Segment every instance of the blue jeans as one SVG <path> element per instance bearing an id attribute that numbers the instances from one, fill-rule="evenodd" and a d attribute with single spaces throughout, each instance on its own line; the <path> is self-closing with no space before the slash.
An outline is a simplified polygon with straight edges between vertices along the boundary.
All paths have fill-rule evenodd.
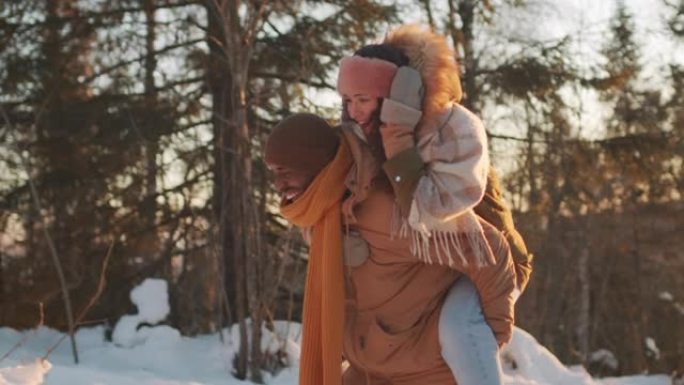
<path id="1" fill-rule="evenodd" d="M 452 287 L 447 295 L 440 315 L 439 326 L 439 338 L 443 358 L 451 370 L 459 385 L 502 385 L 502 372 L 497 343 L 493 332 L 485 320 L 476 288 L 468 278 L 463 275 Z"/>

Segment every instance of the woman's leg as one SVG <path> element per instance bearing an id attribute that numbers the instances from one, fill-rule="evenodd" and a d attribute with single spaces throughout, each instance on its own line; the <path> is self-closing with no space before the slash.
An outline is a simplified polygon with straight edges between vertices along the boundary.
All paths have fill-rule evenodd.
<path id="1" fill-rule="evenodd" d="M 452 287 L 448 293 L 441 311 L 439 323 L 439 337 L 443 358 L 451 370 L 459 385 L 502 385 L 502 374 L 496 339 L 493 332 L 485 320 L 477 291 L 473 284 L 467 277 L 463 276 Z"/>

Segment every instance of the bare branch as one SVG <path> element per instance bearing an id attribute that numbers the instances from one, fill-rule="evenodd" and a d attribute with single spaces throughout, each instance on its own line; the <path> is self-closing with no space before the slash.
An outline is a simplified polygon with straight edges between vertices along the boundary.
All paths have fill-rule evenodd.
<path id="1" fill-rule="evenodd" d="M 110 244 L 107 253 L 104 258 L 101 270 L 97 289 L 87 304 L 76 319 L 76 324 L 80 324 L 82 320 L 90 309 L 94 305 L 101 295 L 106 285 L 106 271 L 115 243 L 115 237 Z M 47 359 L 50 354 L 57 348 L 66 337 L 65 333 L 58 341 L 49 348 L 42 358 L 43 360 Z"/>
<path id="2" fill-rule="evenodd" d="M 276 79 L 291 82 L 300 82 L 300 83 L 319 88 L 323 88 L 332 90 L 336 90 L 335 86 L 327 82 L 323 81 L 318 82 L 316 81 L 310 80 L 297 76 L 291 76 L 278 73 L 260 72 L 252 72 L 251 75 L 257 78 Z"/>
<path id="3" fill-rule="evenodd" d="M 116 70 L 117 69 L 127 66 L 131 64 L 145 60 L 149 55 L 157 55 L 174 50 L 175 49 L 199 43 L 206 41 L 202 38 L 174 44 L 172 44 L 150 53 L 146 53 L 137 57 L 133 59 L 120 62 L 112 66 L 106 68 L 84 79 L 81 83 L 83 84 L 87 84 L 100 77 Z"/>

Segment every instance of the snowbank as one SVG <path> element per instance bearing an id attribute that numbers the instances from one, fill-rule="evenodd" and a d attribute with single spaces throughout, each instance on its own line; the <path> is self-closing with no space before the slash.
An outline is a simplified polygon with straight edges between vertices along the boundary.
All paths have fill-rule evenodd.
<path id="1" fill-rule="evenodd" d="M 151 324 L 162 321 L 168 313 L 168 301 L 165 282 L 146 281 L 131 294 L 139 310 L 139 314 L 123 317 L 116 327 L 112 342 L 106 340 L 104 327 L 80 328 L 76 334 L 81 362 L 78 366 L 73 363 L 69 344 L 67 339 L 44 360 L 40 358 L 62 337 L 61 333 L 46 327 L 20 332 L 6 328 L 0 328 L 0 358 L 12 350 L 11 354 L 0 362 L 0 385 L 208 385 L 230 385 L 247 384 L 231 377 L 231 362 L 239 343 L 239 334 L 236 327 L 223 330 L 223 342 L 218 334 L 189 338 L 181 336 L 178 331 L 167 326 L 139 327 L 142 322 Z M 663 375 L 626 377 L 595 380 L 581 367 L 568 368 L 524 330 L 516 328 L 511 343 L 502 350 L 506 385 L 669 385 L 669 378 Z M 285 351 L 290 366 L 273 377 L 267 377 L 267 383 L 273 385 L 297 385 L 300 333 L 299 324 L 276 322 L 274 331 L 263 329 L 262 347 L 270 352 Z"/>

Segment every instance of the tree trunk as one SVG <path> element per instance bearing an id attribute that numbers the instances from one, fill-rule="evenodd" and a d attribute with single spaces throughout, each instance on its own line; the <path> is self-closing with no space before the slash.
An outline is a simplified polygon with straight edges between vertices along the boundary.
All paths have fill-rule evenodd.
<path id="1" fill-rule="evenodd" d="M 584 230 L 580 230 L 581 232 L 578 237 L 577 244 L 579 248 L 577 257 L 579 290 L 579 307 L 577 317 L 576 333 L 577 337 L 579 354 L 581 355 L 582 362 L 586 362 L 589 352 L 590 330 L 591 320 L 590 315 L 591 283 L 589 258 L 590 254 L 587 236 Z"/>
<path id="2" fill-rule="evenodd" d="M 221 244 L 226 272 L 225 286 L 229 302 L 239 326 L 240 346 L 235 362 L 236 378 L 245 379 L 249 376 L 252 382 L 263 383 L 261 370 L 262 366 L 261 339 L 262 310 L 256 266 L 258 259 L 264 257 L 257 252 L 261 237 L 253 194 L 255 188 L 252 178 L 252 157 L 251 138 L 247 117 L 248 106 L 246 96 L 247 92 L 249 64 L 257 28 L 263 15 L 265 5 L 247 4 L 245 15 L 239 15 L 240 2 L 235 0 L 219 3 L 208 0 L 206 7 L 208 12 L 211 59 L 210 78 L 214 100 L 214 131 L 216 135 L 217 159 L 215 178 L 218 188 L 214 189 L 221 201 L 215 201 L 219 208 Z M 251 316 L 252 338 L 249 344 L 247 321 L 247 316 Z"/>
<path id="3" fill-rule="evenodd" d="M 429 0 L 422 0 L 421 3 L 423 6 L 425 10 L 428 19 L 428 23 L 431 28 L 435 30 L 436 26 L 430 2 Z"/>
<path id="4" fill-rule="evenodd" d="M 0 253 L 0 309 L 8 309 L 5 299 L 5 283 L 4 279 L 3 260 L 3 255 L 4 254 Z M 6 321 L 5 319 L 6 315 L 6 311 L 3 311 L 0 315 L 0 325 L 6 325 Z"/>
<path id="5" fill-rule="evenodd" d="M 61 290 L 65 317 L 75 363 L 79 361 L 76 343 L 74 335 L 75 328 L 72 303 L 64 267 L 72 266 L 82 262 L 77 259 L 81 257 L 70 240 L 72 231 L 77 231 L 78 225 L 67 209 L 68 204 L 76 199 L 68 187 L 52 186 L 47 198 L 44 212 L 38 192 L 29 173 L 29 183 L 34 204 L 37 215 L 42 217 L 41 225 L 45 239 L 47 254 L 51 256 Z M 46 29 L 45 38 L 42 49 L 45 58 L 47 69 L 42 80 L 43 90 L 48 98 L 45 102 L 45 117 L 37 117 L 36 125 L 39 132 L 50 140 L 63 140 L 67 147 L 59 150 L 66 152 L 74 151 L 63 123 L 65 113 L 64 100 L 70 97 L 78 97 L 81 90 L 70 86 L 66 81 L 66 59 L 61 51 L 62 44 L 60 15 L 67 9 L 73 8 L 73 1 L 47 1 Z M 54 149 L 49 149 L 44 152 L 46 163 L 63 163 L 59 167 L 69 168 L 71 159 L 64 160 Z M 71 260 L 66 260 L 65 256 Z"/>
<path id="6" fill-rule="evenodd" d="M 251 201 L 249 197 L 252 192 L 251 176 L 251 157 L 249 151 L 249 142 L 248 129 L 245 118 L 244 89 L 240 84 L 242 75 L 238 70 L 232 73 L 234 79 L 232 93 L 233 100 L 238 99 L 233 105 L 233 115 L 228 117 L 230 123 L 224 128 L 232 129 L 233 141 L 232 154 L 223 153 L 232 159 L 230 172 L 224 174 L 224 180 L 229 180 L 228 191 L 228 207 L 234 224 L 233 231 L 232 265 L 235 273 L 233 288 L 235 295 L 235 308 L 240 334 L 240 346 L 236 364 L 236 370 L 240 379 L 245 379 L 247 375 L 247 367 L 249 354 L 248 333 L 246 321 L 247 315 L 247 290 L 248 264 L 252 256 L 250 252 L 252 229 L 249 212 Z M 232 134 L 224 130 L 222 137 L 226 137 Z M 261 327 L 253 322 L 252 328 Z"/>
<path id="7" fill-rule="evenodd" d="M 157 167 L 156 158 L 158 151 L 158 137 L 151 123 L 153 119 L 146 119 L 145 129 L 150 133 L 147 135 L 143 135 L 145 142 L 145 160 L 146 164 L 145 185 L 145 195 L 147 199 L 145 203 L 145 221 L 146 228 L 151 229 L 154 227 L 157 208 L 155 196 L 157 189 Z M 143 5 L 146 21 L 146 50 L 147 54 L 144 61 L 145 73 L 144 83 L 145 95 L 145 104 L 149 111 L 154 111 L 157 104 L 157 94 L 154 79 L 154 74 L 157 64 L 154 45 L 156 38 L 155 0 L 145 0 Z M 155 249 L 157 242 L 153 242 Z M 150 238 L 156 239 L 156 235 Z M 148 230 L 150 231 L 156 234 L 153 230 Z"/>
<path id="8" fill-rule="evenodd" d="M 448 27 L 452 42 L 458 55 L 462 55 L 458 60 L 462 68 L 461 81 L 464 94 L 463 105 L 470 110 L 479 116 L 480 110 L 479 92 L 477 88 L 476 79 L 476 73 L 479 65 L 474 53 L 472 44 L 474 39 L 473 28 L 474 30 L 476 1 L 471 0 L 448 0 L 449 9 L 448 16 Z M 456 26 L 455 14 L 458 15 L 461 21 L 461 26 L 460 31 Z"/>
<path id="9" fill-rule="evenodd" d="M 631 205 L 632 215 L 632 222 L 631 226 L 633 243 L 631 252 L 633 260 L 633 281 L 635 289 L 632 305 L 634 310 L 633 313 L 634 318 L 632 322 L 633 340 L 633 348 L 635 352 L 635 368 L 641 372 L 649 370 L 649 361 L 646 356 L 645 341 L 647 335 L 647 312 L 642 310 L 648 308 L 644 299 L 645 295 L 642 280 L 643 273 L 641 265 L 640 246 L 640 240 L 638 228 L 639 219 L 637 215 L 639 208 L 637 201 L 636 195 L 633 195 Z"/>
<path id="10" fill-rule="evenodd" d="M 208 26 L 207 43 L 209 47 L 209 57 L 207 83 L 210 89 L 212 100 L 212 112 L 214 173 L 213 178 L 213 204 L 215 219 L 218 226 L 218 252 L 223 274 L 222 281 L 223 285 L 219 290 L 225 298 L 227 320 L 219 324 L 231 325 L 236 321 L 234 313 L 236 308 L 236 299 L 234 287 L 236 273 L 233 267 L 233 228 L 234 222 L 228 219 L 228 192 L 232 157 L 226 156 L 225 152 L 233 148 L 233 139 L 224 117 L 233 115 L 233 105 L 231 94 L 233 79 L 225 64 L 224 31 L 223 23 L 214 1 L 208 0 L 206 5 L 208 18 Z"/>

